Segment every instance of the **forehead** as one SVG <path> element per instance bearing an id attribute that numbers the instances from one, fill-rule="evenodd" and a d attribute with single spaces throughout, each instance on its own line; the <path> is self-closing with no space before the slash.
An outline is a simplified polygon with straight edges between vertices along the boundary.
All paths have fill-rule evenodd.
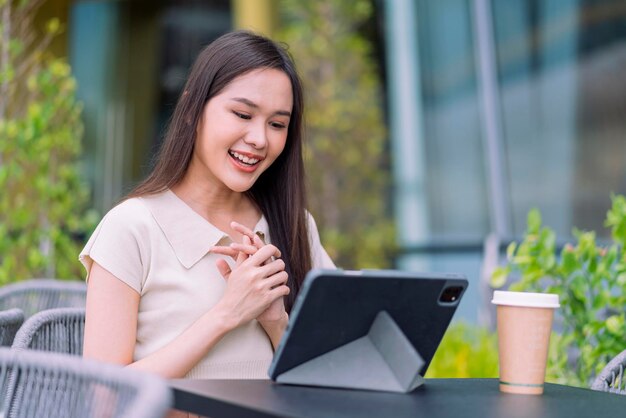
<path id="1" fill-rule="evenodd" d="M 293 95 L 291 81 L 285 72 L 277 69 L 257 69 L 234 78 L 216 97 L 225 100 L 229 100 L 233 98 L 244 98 L 253 102 L 262 108 L 273 111 L 278 110 L 284 110 L 291 111 L 293 102 Z"/>

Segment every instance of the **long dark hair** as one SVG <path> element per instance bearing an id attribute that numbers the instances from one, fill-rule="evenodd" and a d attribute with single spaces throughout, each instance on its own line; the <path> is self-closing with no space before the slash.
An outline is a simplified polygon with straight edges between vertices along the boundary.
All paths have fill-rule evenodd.
<path id="1" fill-rule="evenodd" d="M 308 222 L 306 216 L 306 197 L 302 148 L 303 94 L 301 82 L 293 62 L 285 50 L 270 39 L 245 31 L 235 31 L 222 36 L 201 51 L 192 68 L 183 92 L 176 106 L 154 168 L 150 175 L 129 194 L 127 198 L 160 193 L 177 184 L 183 179 L 192 156 L 196 137 L 196 128 L 206 102 L 218 94 L 235 78 L 256 69 L 267 68 L 282 70 L 290 78 L 293 94 L 293 104 L 285 148 L 277 159 L 258 179 L 247 194 L 258 206 L 267 220 L 272 241 L 282 252 L 289 278 L 287 283 L 291 291 L 285 301 L 287 310 L 290 311 L 305 275 L 311 267 L 311 252 L 309 243 Z"/>

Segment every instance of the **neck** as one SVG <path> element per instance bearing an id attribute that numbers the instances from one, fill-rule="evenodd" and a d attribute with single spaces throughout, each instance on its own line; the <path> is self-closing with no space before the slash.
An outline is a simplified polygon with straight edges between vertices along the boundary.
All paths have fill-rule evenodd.
<path id="1" fill-rule="evenodd" d="M 208 218 L 218 213 L 229 214 L 233 215 L 241 211 L 242 206 L 249 204 L 249 199 L 245 194 L 236 192 L 229 190 L 219 189 L 207 184 L 200 184 L 192 181 L 186 176 L 180 183 L 172 187 L 172 191 L 203 217 Z"/>
<path id="2" fill-rule="evenodd" d="M 245 193 L 236 192 L 224 187 L 217 187 L 212 183 L 198 181 L 186 175 L 181 182 L 170 189 L 192 209 L 212 224 L 228 234 L 237 241 L 241 241 L 240 234 L 230 228 L 230 222 L 235 221 L 253 229 L 261 215 L 260 211 Z"/>

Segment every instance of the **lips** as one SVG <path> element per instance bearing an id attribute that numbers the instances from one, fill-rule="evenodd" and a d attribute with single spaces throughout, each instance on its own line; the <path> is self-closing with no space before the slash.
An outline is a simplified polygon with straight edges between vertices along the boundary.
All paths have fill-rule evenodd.
<path id="1" fill-rule="evenodd" d="M 259 164 L 264 158 L 260 156 L 252 154 L 239 151 L 229 150 L 228 153 L 235 166 L 240 169 L 247 172 L 252 172 L 257 168 Z"/>

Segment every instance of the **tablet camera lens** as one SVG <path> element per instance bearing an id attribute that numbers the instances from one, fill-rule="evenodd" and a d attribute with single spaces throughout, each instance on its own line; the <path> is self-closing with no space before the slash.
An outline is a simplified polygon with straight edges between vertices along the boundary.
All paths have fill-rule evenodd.
<path id="1" fill-rule="evenodd" d="M 448 286 L 450 287 L 446 287 L 442 293 L 440 298 L 440 302 L 447 303 L 453 303 L 457 301 L 463 289 L 462 287 L 458 286 Z"/>

